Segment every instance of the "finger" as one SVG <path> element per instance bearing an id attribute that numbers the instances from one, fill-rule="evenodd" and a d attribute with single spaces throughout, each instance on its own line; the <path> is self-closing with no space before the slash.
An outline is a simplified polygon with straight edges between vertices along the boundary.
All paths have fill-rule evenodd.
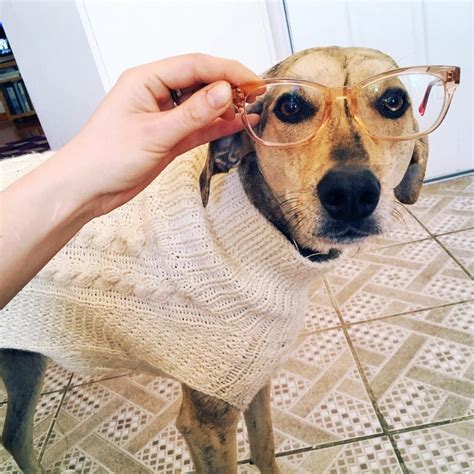
<path id="1" fill-rule="evenodd" d="M 221 118 L 228 121 L 233 121 L 236 115 L 235 110 L 233 106 L 230 106 L 221 116 Z"/>
<path id="2" fill-rule="evenodd" d="M 175 107 L 175 103 L 170 95 L 169 96 L 161 99 L 157 99 L 158 106 L 160 111 L 165 111 L 170 110 Z"/>
<path id="3" fill-rule="evenodd" d="M 261 82 L 261 79 L 249 69 L 236 61 L 200 54 L 188 54 L 173 57 L 140 66 L 136 68 L 144 77 L 153 78 L 148 84 L 157 95 L 163 93 L 163 85 L 169 89 L 180 89 L 193 86 L 200 83 L 209 84 L 221 80 L 225 80 L 231 84 L 236 85 Z"/>
<path id="4" fill-rule="evenodd" d="M 195 92 L 201 88 L 205 86 L 203 85 L 202 85 L 198 88 L 192 88 L 194 92 L 183 92 L 183 90 L 181 90 L 181 94 L 178 101 L 177 105 L 179 105 L 183 103 L 190 98 L 193 94 Z M 228 120 L 231 121 L 234 119 L 235 115 L 235 110 L 234 106 L 230 106 L 221 116 L 224 120 Z M 164 110 L 166 109 L 161 109 Z"/>
<path id="5" fill-rule="evenodd" d="M 178 89 L 180 94 L 177 103 L 178 105 L 186 100 L 192 95 L 200 89 L 204 87 L 209 84 L 201 83 L 200 83 L 192 86 L 191 87 L 181 88 Z"/>
<path id="6" fill-rule="evenodd" d="M 241 131 L 244 127 L 240 116 L 236 116 L 232 122 L 229 122 L 218 118 L 213 123 L 202 129 L 190 135 L 178 144 L 173 151 L 173 155 L 177 156 L 193 148 L 225 136 Z M 248 120 L 251 127 L 257 124 L 260 118 L 257 114 L 250 114 Z"/>
<path id="7" fill-rule="evenodd" d="M 182 104 L 175 108 L 157 115 L 153 114 L 156 119 L 156 126 L 159 132 L 160 139 L 163 145 L 172 148 L 180 141 L 184 139 L 189 135 L 210 124 L 223 114 L 231 106 L 232 98 L 231 86 L 226 81 L 220 81 L 198 91 Z"/>
<path id="8" fill-rule="evenodd" d="M 232 122 L 226 121 L 219 118 L 215 120 L 215 122 L 208 126 L 187 136 L 184 140 L 180 141 L 172 151 L 173 155 L 178 156 L 198 146 L 228 135 L 241 131 L 244 127 L 239 117 L 236 117 Z"/>

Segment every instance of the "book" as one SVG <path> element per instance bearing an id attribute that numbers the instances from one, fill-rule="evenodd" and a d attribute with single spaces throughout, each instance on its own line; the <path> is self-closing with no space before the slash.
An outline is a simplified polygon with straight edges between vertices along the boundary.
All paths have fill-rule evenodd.
<path id="1" fill-rule="evenodd" d="M 30 99 L 23 81 L 19 81 L 21 82 L 18 82 L 18 87 L 20 91 L 20 96 L 25 105 L 24 112 L 33 111 L 34 109 Z"/>
<path id="2" fill-rule="evenodd" d="M 6 91 L 11 107 L 10 106 L 10 111 L 12 115 L 16 115 L 21 113 L 21 107 L 12 84 L 8 83 L 4 90 Z"/>
<path id="3" fill-rule="evenodd" d="M 26 98 L 20 89 L 19 84 L 21 84 L 17 81 L 12 84 L 14 89 L 15 93 L 20 105 L 21 113 L 24 113 L 29 111 L 29 106 L 26 100 Z"/>

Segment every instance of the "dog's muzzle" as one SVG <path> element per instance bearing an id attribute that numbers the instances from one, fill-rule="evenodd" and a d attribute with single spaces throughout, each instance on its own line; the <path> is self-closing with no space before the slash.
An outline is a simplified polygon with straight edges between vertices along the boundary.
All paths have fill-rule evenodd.
<path id="1" fill-rule="evenodd" d="M 347 242 L 379 233 L 380 229 L 372 215 L 377 206 L 380 196 L 380 183 L 370 170 L 363 168 L 342 169 L 329 171 L 317 185 L 317 194 L 323 207 L 327 214 L 326 220 L 319 232 L 318 236 L 334 239 L 340 242 Z"/>

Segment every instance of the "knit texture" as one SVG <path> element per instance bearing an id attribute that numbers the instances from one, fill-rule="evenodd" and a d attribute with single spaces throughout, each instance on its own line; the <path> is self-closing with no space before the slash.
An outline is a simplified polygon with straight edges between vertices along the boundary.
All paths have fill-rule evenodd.
<path id="1" fill-rule="evenodd" d="M 199 187 L 199 176 L 204 163 L 205 150 L 200 148 L 178 158 L 144 191 L 126 205 L 88 223 L 7 306 L 0 314 L 0 347 L 40 352 L 65 367 L 76 372 L 91 373 L 129 369 L 156 373 L 172 377 L 203 393 L 217 397 L 241 409 L 245 409 L 257 392 L 271 377 L 288 355 L 302 326 L 308 299 L 308 286 L 330 263 L 313 263 L 303 257 L 253 206 L 246 195 L 236 172 L 213 177 L 209 206 L 203 209 Z M 46 160 L 51 153 L 4 160 L 0 169 L 3 188 Z"/>

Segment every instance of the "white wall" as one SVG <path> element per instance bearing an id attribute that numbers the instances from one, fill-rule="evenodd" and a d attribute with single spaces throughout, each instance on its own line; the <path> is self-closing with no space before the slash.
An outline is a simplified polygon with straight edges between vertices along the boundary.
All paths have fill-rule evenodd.
<path id="1" fill-rule="evenodd" d="M 238 0 L 209 0 L 205 1 L 187 0 L 157 0 L 153 1 L 139 0 L 132 1 L 112 0 L 106 2 L 94 0 L 76 0 L 82 13 L 89 39 L 94 46 L 97 61 L 100 65 L 103 83 L 108 90 L 124 69 L 173 55 L 195 52 L 200 52 L 239 60 L 256 71 L 262 72 L 276 62 L 276 53 L 269 24 L 265 2 L 261 0 L 246 1 Z"/>
<path id="2" fill-rule="evenodd" d="M 430 136 L 430 157 L 426 177 L 431 178 L 474 168 L 473 147 L 473 70 L 473 2 L 469 0 L 460 1 L 420 0 L 406 1 L 380 0 L 364 1 L 342 0 L 286 0 L 290 27 L 295 51 L 316 46 L 363 46 L 378 49 L 392 56 L 401 67 L 413 65 L 436 64 L 458 65 L 462 67 L 461 81 L 448 114 L 440 128 Z"/>
<path id="3" fill-rule="evenodd" d="M 2 21 L 20 70 L 44 131 L 52 148 L 58 148 L 68 141 L 82 126 L 94 110 L 104 94 L 104 89 L 82 25 L 81 18 L 73 1 L 64 1 L 4 0 L 2 7 Z"/>

